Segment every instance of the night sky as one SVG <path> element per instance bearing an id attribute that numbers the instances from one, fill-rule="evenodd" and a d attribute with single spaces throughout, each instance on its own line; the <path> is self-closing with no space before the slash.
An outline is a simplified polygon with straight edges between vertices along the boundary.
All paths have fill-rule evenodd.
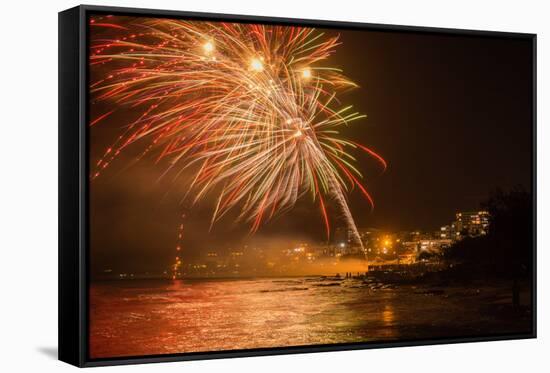
<path id="1" fill-rule="evenodd" d="M 388 170 L 382 174 L 378 164 L 366 156 L 359 156 L 359 164 L 376 205 L 373 212 L 357 190 L 350 197 L 350 206 L 358 227 L 373 227 L 390 230 L 433 230 L 452 221 L 455 211 L 476 209 L 494 187 L 508 188 L 519 184 L 531 189 L 531 68 L 532 64 L 530 40 L 374 31 L 325 30 L 329 34 L 339 33 L 342 43 L 328 62 L 338 67 L 361 87 L 339 96 L 345 104 L 351 104 L 369 118 L 352 123 L 342 134 L 378 151 L 388 163 Z M 91 260 L 94 272 L 108 268 L 131 271 L 162 270 L 172 262 L 181 212 L 186 211 L 184 252 L 190 258 L 202 251 L 240 246 L 245 242 L 275 245 L 288 239 L 322 241 L 326 237 L 323 221 L 317 205 L 306 197 L 291 211 L 265 225 L 252 237 L 247 235 L 249 225 L 236 223 L 230 214 L 207 232 L 213 206 L 208 200 L 191 210 L 180 204 L 186 185 L 173 182 L 173 174 L 159 179 L 167 166 L 166 162 L 155 163 L 152 157 L 138 162 L 131 162 L 144 149 L 136 143 L 100 177 L 91 182 L 90 195 Z M 107 146 L 113 142 L 135 114 L 124 108 L 90 130 L 90 163 L 95 164 Z M 102 103 L 92 103 L 89 109 L 92 119 L 110 107 Z M 332 207 L 332 227 L 344 225 Z"/>

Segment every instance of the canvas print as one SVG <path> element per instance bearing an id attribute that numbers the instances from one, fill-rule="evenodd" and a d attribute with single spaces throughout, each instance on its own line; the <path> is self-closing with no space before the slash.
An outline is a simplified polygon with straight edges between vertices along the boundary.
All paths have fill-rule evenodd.
<path id="1" fill-rule="evenodd" d="M 532 41 L 491 36 L 270 24 L 97 14 L 88 17 L 88 104 L 89 207 L 88 358 L 101 359 L 222 351 L 520 335 L 532 332 L 533 293 L 532 104 Z"/>

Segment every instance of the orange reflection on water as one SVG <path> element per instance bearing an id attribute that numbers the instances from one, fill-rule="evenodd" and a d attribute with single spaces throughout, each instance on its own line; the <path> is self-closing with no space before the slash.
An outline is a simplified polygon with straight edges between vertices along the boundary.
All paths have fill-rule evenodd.
<path id="1" fill-rule="evenodd" d="M 386 304 L 384 309 L 382 313 L 382 319 L 385 325 L 388 326 L 392 326 L 395 318 L 393 306 L 390 304 Z"/>

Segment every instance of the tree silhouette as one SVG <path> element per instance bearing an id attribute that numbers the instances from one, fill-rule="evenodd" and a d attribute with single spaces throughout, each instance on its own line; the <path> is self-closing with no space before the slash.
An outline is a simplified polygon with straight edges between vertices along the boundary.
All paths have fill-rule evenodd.
<path id="1" fill-rule="evenodd" d="M 497 189 L 492 192 L 488 200 L 480 206 L 490 212 L 490 222 L 488 234 L 476 237 L 468 237 L 457 242 L 448 249 L 445 255 L 446 259 L 460 263 L 462 269 L 461 273 L 465 276 L 492 276 L 513 280 L 513 298 L 514 306 L 519 306 L 519 280 L 524 279 L 529 279 L 533 269 L 533 206 L 532 195 L 521 186 L 517 186 L 508 191 Z"/>
<path id="2" fill-rule="evenodd" d="M 515 277 L 524 276 L 532 272 L 533 233 L 533 215 L 532 196 L 523 187 L 518 186 L 505 193 L 502 189 L 496 189 L 492 194 L 488 201 L 481 205 L 490 212 L 490 224 L 488 237 L 490 246 L 498 250 L 498 262 L 501 269 L 507 271 L 510 276 Z"/>

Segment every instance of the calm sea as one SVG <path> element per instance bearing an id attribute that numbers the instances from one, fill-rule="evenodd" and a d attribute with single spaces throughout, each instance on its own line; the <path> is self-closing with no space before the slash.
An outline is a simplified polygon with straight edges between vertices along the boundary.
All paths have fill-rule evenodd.
<path id="1" fill-rule="evenodd" d="M 469 336 L 526 331 L 529 327 L 528 320 L 519 319 L 507 312 L 512 297 L 508 287 L 473 285 L 467 288 L 403 286 L 398 287 L 356 279 L 338 280 L 320 277 L 237 280 L 184 280 L 178 281 L 144 280 L 100 282 L 90 285 L 90 354 L 92 358 L 273 347 L 358 342 L 420 339 L 455 336 Z"/>

